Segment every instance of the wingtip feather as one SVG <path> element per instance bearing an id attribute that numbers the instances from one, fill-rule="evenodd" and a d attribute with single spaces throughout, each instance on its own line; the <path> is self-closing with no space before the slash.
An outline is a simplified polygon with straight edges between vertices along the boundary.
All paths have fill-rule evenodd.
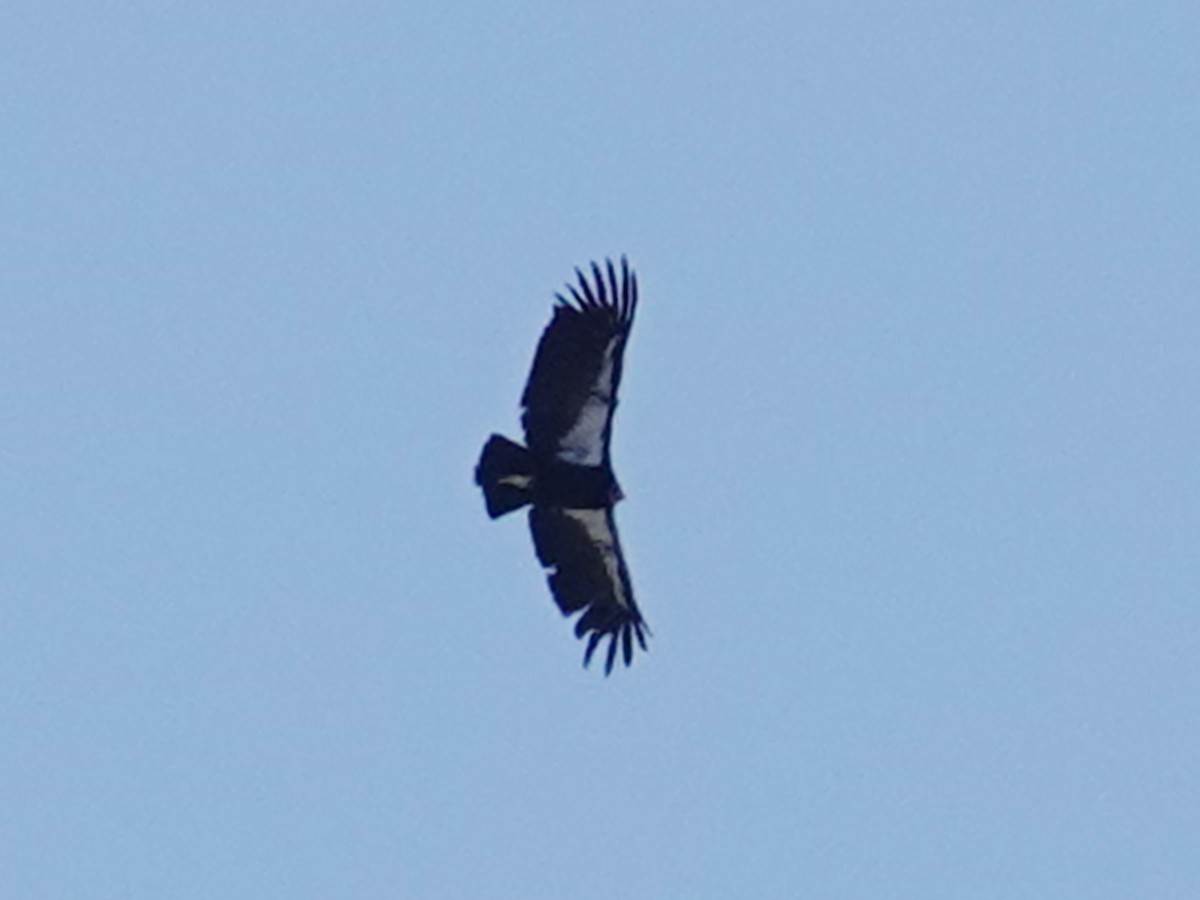
<path id="1" fill-rule="evenodd" d="M 591 287 L 586 277 L 578 266 L 575 270 L 586 301 L 582 299 L 580 301 L 583 306 L 590 309 L 598 306 L 595 296 L 593 295 Z"/>
<path id="2" fill-rule="evenodd" d="M 611 258 L 606 258 L 606 267 L 609 287 L 612 298 L 612 305 L 615 315 L 618 320 L 623 322 L 624 318 L 624 310 L 625 300 L 623 292 L 619 288 L 614 265 Z"/>
<path id="3" fill-rule="evenodd" d="M 599 305 L 607 308 L 608 304 L 607 294 L 603 277 L 599 266 L 595 261 L 591 261 L 591 268 L 595 282 Z"/>
<path id="4" fill-rule="evenodd" d="M 636 274 L 633 270 L 629 270 L 629 275 L 630 285 L 628 294 L 629 300 L 629 311 L 627 319 L 631 327 L 635 316 L 638 303 L 638 286 Z"/>
<path id="5" fill-rule="evenodd" d="M 600 641 L 603 636 L 603 632 L 595 631 L 590 637 L 585 652 L 583 662 L 583 667 L 586 668 L 589 666 L 591 659 Z"/>

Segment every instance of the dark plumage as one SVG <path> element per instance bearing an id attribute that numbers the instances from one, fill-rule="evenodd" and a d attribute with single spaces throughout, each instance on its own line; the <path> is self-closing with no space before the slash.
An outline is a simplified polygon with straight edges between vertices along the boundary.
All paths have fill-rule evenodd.
<path id="1" fill-rule="evenodd" d="M 567 284 L 570 300 L 558 293 L 552 320 L 542 334 L 521 403 L 527 448 L 495 433 L 486 443 L 475 472 L 476 483 L 482 487 L 489 517 L 496 518 L 530 503 L 529 521 L 538 560 L 548 571 L 549 587 L 563 615 L 580 614 L 575 626 L 576 636 L 587 639 L 585 667 L 603 638 L 609 637 L 605 671 L 611 672 L 619 647 L 626 666 L 632 662 L 634 639 L 644 651 L 649 630 L 637 608 L 613 517 L 613 505 L 623 497 L 611 467 L 610 440 L 624 353 L 637 306 L 637 280 L 623 257 L 619 274 L 610 260 L 604 269 L 592 262 L 591 281 L 577 268 L 578 286 Z"/>

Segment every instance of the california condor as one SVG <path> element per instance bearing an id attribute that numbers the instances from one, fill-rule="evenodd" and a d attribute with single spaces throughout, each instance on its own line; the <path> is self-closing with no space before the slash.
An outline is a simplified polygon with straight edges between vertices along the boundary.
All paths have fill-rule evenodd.
<path id="1" fill-rule="evenodd" d="M 609 636 L 605 673 L 611 673 L 619 644 L 626 666 L 632 662 L 634 639 L 644 651 L 649 630 L 638 609 L 614 521 L 613 507 L 623 496 L 610 465 L 610 440 L 624 353 L 637 306 L 637 278 L 622 257 L 619 277 L 611 259 L 604 270 L 593 261 L 590 280 L 577 268 L 578 286 L 567 284 L 571 300 L 558 293 L 551 321 L 543 332 L 521 402 L 527 447 L 494 433 L 486 443 L 475 471 L 475 482 L 482 488 L 488 514 L 493 519 L 530 504 L 529 521 L 537 558 L 548 571 L 548 584 L 563 615 L 581 613 L 575 625 L 576 636 L 588 638 L 583 665 L 587 666 L 602 638 Z"/>

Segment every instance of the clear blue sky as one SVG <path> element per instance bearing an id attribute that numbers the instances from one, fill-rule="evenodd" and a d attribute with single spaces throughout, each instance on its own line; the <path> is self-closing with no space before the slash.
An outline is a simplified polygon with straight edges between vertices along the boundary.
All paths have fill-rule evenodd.
<path id="1" fill-rule="evenodd" d="M 15 3 L 0 13 L 3 137 L 0 143 L 0 897 L 38 900 L 553 898 L 1194 898 L 1200 896 L 1200 9 L 1194 2 L 545 3 Z M 489 431 L 519 435 L 517 401 L 554 293 L 578 263 L 625 252 L 639 271 L 643 299 L 628 355 L 614 453 L 627 499 L 618 514 L 637 592 L 654 634 L 650 652 L 609 678 L 580 668 L 581 646 L 554 609 L 520 517 L 487 522 L 470 471 Z"/>

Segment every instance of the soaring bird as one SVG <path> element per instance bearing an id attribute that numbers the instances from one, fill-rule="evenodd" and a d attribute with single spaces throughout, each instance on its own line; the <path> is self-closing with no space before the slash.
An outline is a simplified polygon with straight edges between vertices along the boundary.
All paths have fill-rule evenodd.
<path id="1" fill-rule="evenodd" d="M 530 504 L 529 522 L 537 558 L 547 572 L 550 591 L 564 616 L 580 613 L 574 629 L 578 638 L 588 638 L 583 663 L 586 668 L 602 639 L 609 637 L 605 673 L 610 674 L 619 648 L 627 667 L 632 661 L 634 640 L 645 651 L 648 628 L 636 604 L 612 509 L 623 496 L 611 466 L 610 441 L 624 354 L 636 311 L 638 294 L 636 277 L 622 256 L 619 275 L 610 259 L 603 270 L 593 261 L 590 279 L 577 268 L 578 285 L 566 284 L 570 298 L 557 293 L 552 319 L 542 334 L 521 402 L 527 447 L 494 433 L 485 443 L 474 477 L 482 489 L 488 515 L 494 519 Z"/>

